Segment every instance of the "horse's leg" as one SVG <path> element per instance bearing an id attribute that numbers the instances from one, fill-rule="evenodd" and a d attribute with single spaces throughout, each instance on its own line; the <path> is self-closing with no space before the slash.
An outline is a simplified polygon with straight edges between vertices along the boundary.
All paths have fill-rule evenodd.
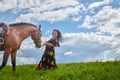
<path id="1" fill-rule="evenodd" d="M 0 70 L 6 65 L 8 58 L 11 52 L 11 49 L 7 48 L 9 49 L 5 49 L 3 57 L 2 65 L 0 66 Z"/>
<path id="2" fill-rule="evenodd" d="M 11 55 L 11 60 L 12 66 L 12 70 L 15 71 L 16 70 L 15 66 L 16 68 L 16 54 L 17 50 L 16 50 L 12 52 Z"/>

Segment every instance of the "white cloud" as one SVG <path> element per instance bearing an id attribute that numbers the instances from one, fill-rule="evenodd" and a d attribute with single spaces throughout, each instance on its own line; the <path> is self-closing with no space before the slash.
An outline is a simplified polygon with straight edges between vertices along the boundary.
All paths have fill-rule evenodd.
<path id="1" fill-rule="evenodd" d="M 107 50 L 100 54 L 94 57 L 89 57 L 88 61 L 100 61 L 104 62 L 109 61 L 120 60 L 120 51 L 118 51 L 119 46 L 118 48 L 111 50 Z"/>
<path id="2" fill-rule="evenodd" d="M 77 0 L 48 0 L 50 1 L 46 0 L 23 0 L 25 1 L 21 0 L 3 0 L 5 1 L 0 1 L 1 6 L 0 8 L 0 12 L 4 12 L 10 10 L 15 14 L 19 14 L 17 18 L 16 17 L 16 22 L 20 22 L 22 21 L 26 22 L 35 21 L 47 21 L 52 22 L 61 21 L 69 18 L 69 16 L 70 16 L 74 17 L 71 19 L 74 21 L 79 21 L 81 18 L 82 17 L 78 15 L 82 13 L 82 11 L 86 10 L 85 6 Z M 14 5 L 11 5 L 12 4 Z M 6 8 L 3 8 L 4 7 Z"/>
<path id="3" fill-rule="evenodd" d="M 0 61 L 2 61 L 3 55 L 2 57 L 3 52 L 0 52 Z"/>
<path id="4" fill-rule="evenodd" d="M 119 35 L 120 33 L 120 27 L 119 29 L 120 23 L 120 15 L 119 11 L 120 13 L 120 8 L 113 8 L 110 6 L 105 6 L 101 9 L 103 10 L 98 11 L 98 13 L 93 16 L 91 16 L 87 15 L 84 20 L 83 24 L 78 26 L 80 28 L 90 29 L 95 28 L 100 32 L 103 33 L 109 33 L 113 36 Z"/>
<path id="5" fill-rule="evenodd" d="M 71 51 L 69 52 L 64 53 L 64 55 L 72 55 L 74 53 Z"/>
<path id="6" fill-rule="evenodd" d="M 31 58 L 27 57 L 29 58 L 23 57 L 16 57 L 16 63 L 17 65 L 22 64 L 36 64 L 36 59 L 35 58 Z"/>
<path id="7" fill-rule="evenodd" d="M 120 17 L 119 19 L 120 13 L 119 14 L 120 10 L 119 8 L 113 8 L 109 6 L 104 6 L 98 13 L 92 16 L 86 15 L 86 16 L 82 25 L 79 25 L 79 28 L 91 29 L 96 28 L 97 31 L 96 32 L 86 33 L 76 33 L 64 34 L 65 39 L 66 37 L 64 44 L 63 42 L 63 46 L 67 46 L 69 45 L 71 47 L 70 50 L 73 51 L 75 50 L 72 48 L 76 48 L 75 53 L 79 53 L 77 54 L 82 56 L 84 55 L 88 55 L 84 58 L 87 58 L 83 61 L 94 61 L 98 60 L 102 61 L 113 60 L 117 59 L 115 58 L 116 56 L 118 60 L 119 58 L 120 60 L 119 56 L 120 57 L 118 53 L 120 53 L 120 51 L 118 49 L 120 45 L 120 41 L 118 37 L 117 39 L 115 36 L 119 37 L 120 31 L 120 27 L 119 29 L 120 23 Z M 97 7 L 94 3 L 94 5 L 90 7 L 92 8 Z M 108 37 L 107 33 L 111 34 Z M 84 47 L 86 50 L 88 51 L 84 51 Z M 97 6 L 99 6 L 104 4 L 101 4 Z M 113 54 L 112 55 L 112 56 L 109 55 Z M 109 1 L 108 2 L 109 4 Z M 73 46 L 75 47 L 72 47 Z M 94 53 L 91 53 L 92 52 Z"/>
<path id="8" fill-rule="evenodd" d="M 47 30 L 45 34 L 46 35 L 51 34 L 50 30 Z"/>
<path id="9" fill-rule="evenodd" d="M 99 26 L 99 28 L 98 29 L 102 32 L 109 32 L 114 35 L 120 34 L 120 27 L 119 29 L 120 23 L 120 15 L 119 11 L 120 13 L 120 8 L 116 9 L 112 9 L 112 7 L 106 6 L 104 7 L 102 7 L 104 8 L 93 17 L 96 19 L 97 23 Z"/>
<path id="10" fill-rule="evenodd" d="M 13 9 L 17 6 L 17 0 L 3 0 L 1 1 L 0 2 L 0 13 L 8 10 Z"/>
<path id="11" fill-rule="evenodd" d="M 79 12 L 79 7 L 75 6 L 77 7 L 69 7 L 56 10 L 52 11 L 47 11 L 42 13 L 38 12 L 40 13 L 33 13 L 21 14 L 20 17 L 19 16 L 16 20 L 17 22 L 22 21 L 38 20 L 39 21 L 47 21 L 52 22 L 59 21 L 63 20 L 67 18 L 71 15 L 77 15 Z"/>
<path id="12" fill-rule="evenodd" d="M 61 42 L 61 46 L 60 50 L 59 50 L 55 53 L 60 53 L 59 55 L 61 54 L 69 56 L 66 58 L 69 59 L 71 61 L 69 58 L 73 58 L 74 59 L 76 58 L 76 60 L 73 60 L 74 61 L 79 61 L 80 60 L 81 61 L 89 62 L 90 61 L 108 61 L 115 60 L 117 56 L 117 60 L 119 57 L 118 53 L 120 53 L 120 49 L 119 51 L 118 49 L 120 45 L 120 43 L 119 39 L 117 39 L 113 37 L 109 36 L 105 36 L 94 33 L 65 33 L 63 37 L 64 37 L 62 44 Z M 71 54 L 72 56 L 72 57 L 70 56 Z M 78 60 L 78 57 L 80 59 Z"/>
<path id="13" fill-rule="evenodd" d="M 35 49 L 35 45 L 32 39 L 30 37 L 28 38 L 22 42 L 20 50 L 21 49 Z M 30 45 L 30 46 L 29 47 L 29 45 Z"/>
<path id="14" fill-rule="evenodd" d="M 16 22 L 22 22 L 20 21 L 30 22 L 31 20 L 34 21 L 47 21 L 52 22 L 64 20 L 68 18 L 69 16 L 73 16 L 73 20 L 77 21 L 81 18 L 80 17 L 76 18 L 78 17 L 74 17 L 76 15 L 79 15 L 80 11 L 84 10 L 85 9 L 84 5 L 79 2 L 80 1 L 74 0 L 48 0 L 50 1 L 46 0 L 23 0 L 25 1 L 21 0 L 3 0 L 5 1 L 0 1 L 0 12 L 4 12 L 10 10 L 14 12 L 12 13 L 19 14 L 17 13 L 21 14 L 17 17 Z"/>
<path id="15" fill-rule="evenodd" d="M 35 13 L 39 12 L 43 11 L 41 12 L 48 11 L 49 11 L 57 9 L 64 8 L 69 6 L 74 7 L 74 6 L 79 4 L 80 3 L 76 0 L 48 0 L 50 1 L 46 0 L 47 1 L 42 1 L 40 6 L 40 3 L 39 5 L 32 8 L 29 10 Z M 35 3 L 35 5 L 36 5 L 36 4 Z"/>
<path id="16" fill-rule="evenodd" d="M 79 20 L 83 17 L 81 16 L 77 16 L 76 18 L 76 16 L 71 19 L 76 22 L 79 21 L 81 21 Z"/>
<path id="17" fill-rule="evenodd" d="M 107 4 L 111 3 L 113 0 L 104 0 L 100 2 L 95 2 L 89 5 L 88 9 L 96 8 L 97 7 Z"/>
<path id="18" fill-rule="evenodd" d="M 63 44 L 61 45 L 69 45 L 73 46 L 73 43 L 75 46 L 75 43 L 80 41 L 81 40 L 95 41 L 99 42 L 101 44 L 111 44 L 111 43 L 113 40 L 114 39 L 110 36 L 106 36 L 98 35 L 94 33 L 67 33 L 62 36 L 65 38 L 65 39 Z M 116 41 L 117 41 L 117 40 L 116 39 Z"/>
<path id="19" fill-rule="evenodd" d="M 85 28 L 90 29 L 96 27 L 92 25 L 91 26 L 91 22 L 93 22 L 93 18 L 92 17 L 87 15 L 84 19 L 84 20 L 83 24 L 78 26 L 78 28 Z"/>
<path id="20" fill-rule="evenodd" d="M 18 2 L 17 6 L 19 10 L 20 9 L 24 9 L 34 7 L 34 6 L 39 4 L 40 6 L 41 4 L 40 0 L 34 0 L 36 1 L 32 0 L 26 0 L 20 1 L 22 0 L 17 0 Z"/>

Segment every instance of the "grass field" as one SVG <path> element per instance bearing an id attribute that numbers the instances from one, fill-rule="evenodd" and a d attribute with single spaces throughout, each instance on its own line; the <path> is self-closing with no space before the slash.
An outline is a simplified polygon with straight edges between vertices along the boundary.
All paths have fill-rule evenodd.
<path id="1" fill-rule="evenodd" d="M 16 72 L 14 72 L 11 70 L 11 66 L 7 66 L 1 71 L 0 72 L 0 80 L 120 80 L 120 61 L 115 61 L 113 62 L 97 62 L 81 63 L 76 63 L 62 64 L 58 64 L 57 63 L 58 67 L 57 69 L 49 70 L 39 70 L 41 71 L 35 70 L 35 69 L 37 65 L 18 65 L 16 68 Z"/>

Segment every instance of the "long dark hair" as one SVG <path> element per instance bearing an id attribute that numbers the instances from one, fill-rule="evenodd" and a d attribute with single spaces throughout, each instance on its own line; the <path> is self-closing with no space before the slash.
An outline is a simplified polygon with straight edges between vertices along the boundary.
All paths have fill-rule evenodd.
<path id="1" fill-rule="evenodd" d="M 56 31 L 58 34 L 57 38 L 60 42 L 62 39 L 62 35 L 60 31 L 56 29 L 54 29 L 53 32 Z"/>

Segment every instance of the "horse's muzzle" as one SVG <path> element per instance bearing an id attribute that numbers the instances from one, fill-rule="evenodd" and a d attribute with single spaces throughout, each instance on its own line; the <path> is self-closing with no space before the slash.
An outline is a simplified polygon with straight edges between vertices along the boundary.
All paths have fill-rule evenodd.
<path id="1" fill-rule="evenodd" d="M 41 48 L 41 43 L 39 43 L 34 47 L 38 48 Z"/>

